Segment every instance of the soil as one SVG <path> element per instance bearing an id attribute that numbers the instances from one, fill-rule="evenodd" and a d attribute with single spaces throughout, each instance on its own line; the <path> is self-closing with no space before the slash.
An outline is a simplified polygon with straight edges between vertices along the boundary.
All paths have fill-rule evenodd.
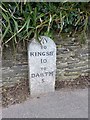
<path id="1" fill-rule="evenodd" d="M 7 87 L 3 86 L 2 89 L 2 105 L 3 107 L 7 107 L 14 104 L 24 102 L 29 96 L 30 98 L 29 84 L 27 79 L 22 80 L 22 78 L 19 82 L 19 83 L 16 84 L 12 87 Z M 90 83 L 90 75 L 86 76 L 80 76 L 76 79 L 75 79 L 72 81 L 63 81 L 65 80 L 60 81 L 56 81 L 55 85 L 55 89 L 58 90 L 62 89 L 62 88 L 77 89 L 79 88 L 80 90 L 80 88 L 85 89 L 83 88 L 89 87 Z"/>

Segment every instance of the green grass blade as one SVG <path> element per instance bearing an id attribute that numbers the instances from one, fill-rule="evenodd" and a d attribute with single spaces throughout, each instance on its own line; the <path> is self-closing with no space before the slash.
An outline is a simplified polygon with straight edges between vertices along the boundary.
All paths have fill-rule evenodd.
<path id="1" fill-rule="evenodd" d="M 6 35 L 9 31 L 10 26 L 9 24 L 6 28 L 6 29 L 3 35 L 2 36 L 2 41 Z"/>
<path id="2" fill-rule="evenodd" d="M 7 43 L 19 33 L 23 30 L 26 25 L 26 23 L 25 23 L 20 30 L 16 33 L 3 44 L 6 44 Z"/>

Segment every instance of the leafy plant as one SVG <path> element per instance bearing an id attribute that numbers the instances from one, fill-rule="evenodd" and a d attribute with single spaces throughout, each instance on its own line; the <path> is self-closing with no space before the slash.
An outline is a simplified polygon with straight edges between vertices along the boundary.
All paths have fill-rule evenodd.
<path id="1" fill-rule="evenodd" d="M 1 6 L 0 4 L 0 9 L 3 11 L 1 12 L 2 18 L 2 44 L 3 46 L 6 45 L 12 41 L 13 41 L 13 44 L 19 44 L 20 41 L 24 42 L 34 37 L 36 37 L 38 41 L 38 36 L 41 35 L 46 35 L 50 37 L 53 37 L 53 33 L 60 34 L 64 33 L 68 33 L 69 36 L 75 35 L 78 32 L 84 33 L 84 36 L 86 32 L 89 24 L 88 21 L 88 17 L 90 16 L 90 12 L 89 7 L 90 9 L 90 4 L 89 2 L 85 3 L 77 2 L 65 2 L 55 3 L 43 2 L 39 3 L 27 2 L 11 2 L 6 3 L 2 2 Z"/>

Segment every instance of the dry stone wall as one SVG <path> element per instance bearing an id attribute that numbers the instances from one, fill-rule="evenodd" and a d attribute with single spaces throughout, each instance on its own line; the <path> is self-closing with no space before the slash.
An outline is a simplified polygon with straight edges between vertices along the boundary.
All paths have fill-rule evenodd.
<path id="1" fill-rule="evenodd" d="M 71 81 L 76 78 L 77 78 L 81 75 L 84 76 L 88 75 L 89 68 L 88 65 L 88 39 L 87 41 L 84 45 L 80 46 L 77 39 L 71 38 L 65 39 L 67 40 L 62 40 L 57 36 L 55 37 L 55 41 L 57 48 L 57 63 L 56 61 L 57 66 L 56 77 L 56 81 Z M 16 83 L 23 79 L 28 79 L 28 61 L 27 48 L 22 46 L 20 46 L 17 47 L 17 52 L 13 51 L 11 47 L 7 48 L 6 47 L 3 51 L 2 58 L 2 81 L 4 86 L 12 86 Z"/>
<path id="2" fill-rule="evenodd" d="M 17 49 L 17 51 L 14 51 L 12 48 L 8 47 L 10 48 L 6 48 L 3 50 L 2 61 L 2 79 L 3 85 L 8 86 L 12 86 L 16 83 L 20 81 L 22 79 L 27 79 L 28 77 L 28 68 L 27 51 L 25 47 L 23 48 L 22 46 L 18 46 Z"/>
<path id="3" fill-rule="evenodd" d="M 81 45 L 77 42 L 73 41 L 76 39 L 68 38 L 70 39 L 65 42 L 65 41 L 58 42 L 57 45 L 57 69 L 56 80 L 60 80 L 61 82 L 61 80 L 66 81 L 64 80 L 68 81 L 69 79 L 69 81 L 75 79 L 81 75 L 83 76 L 87 76 L 88 74 L 89 69 L 88 62 L 88 40 L 81 48 Z"/>

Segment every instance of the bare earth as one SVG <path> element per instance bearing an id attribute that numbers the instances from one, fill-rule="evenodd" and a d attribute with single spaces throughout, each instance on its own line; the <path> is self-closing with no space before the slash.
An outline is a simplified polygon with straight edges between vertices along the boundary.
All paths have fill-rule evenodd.
<path id="1" fill-rule="evenodd" d="M 22 80 L 24 79 L 21 79 L 20 82 L 19 82 L 12 87 L 4 87 L 3 85 L 2 92 L 2 105 L 3 107 L 7 107 L 14 104 L 18 103 L 22 103 L 24 101 L 30 96 L 29 85 L 28 80 L 26 79 Z M 80 77 L 72 81 L 62 81 L 64 80 L 60 81 L 56 81 L 55 86 L 56 90 L 60 90 L 64 88 L 67 89 L 72 89 L 70 90 L 78 89 L 82 89 L 87 88 L 90 83 L 90 76 L 80 76 Z"/>

